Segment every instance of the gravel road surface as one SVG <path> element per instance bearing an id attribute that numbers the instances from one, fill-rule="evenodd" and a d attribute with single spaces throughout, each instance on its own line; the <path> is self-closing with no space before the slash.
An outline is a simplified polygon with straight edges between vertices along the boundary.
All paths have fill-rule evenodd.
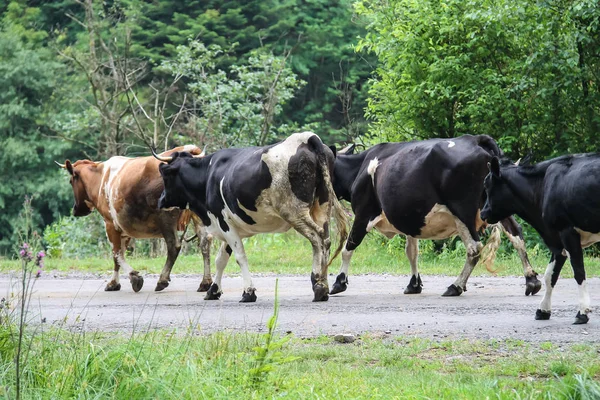
<path id="1" fill-rule="evenodd" d="M 406 276 L 364 275 L 350 277 L 350 284 L 346 292 L 333 296 L 327 302 L 313 303 L 309 276 L 279 276 L 279 299 L 280 305 L 279 330 L 300 336 L 333 335 L 341 333 L 361 334 L 367 332 L 381 334 L 414 336 L 437 339 L 452 338 L 485 339 L 518 339 L 530 342 L 552 341 L 557 343 L 600 342 L 600 315 L 592 314 L 588 325 L 572 325 L 578 306 L 578 291 L 574 279 L 561 279 L 553 295 L 553 313 L 550 321 L 534 321 L 534 314 L 539 305 L 544 289 L 534 296 L 524 296 L 524 277 L 471 277 L 468 286 L 468 291 L 459 297 L 450 298 L 440 297 L 454 277 L 423 276 L 423 294 L 405 295 L 401 293 L 410 279 Z M 162 292 L 153 292 L 157 275 L 146 275 L 144 288 L 138 293 L 133 292 L 128 280 L 123 276 L 121 292 L 103 292 L 108 279 L 86 274 L 55 277 L 50 273 L 35 282 L 32 304 L 33 321 L 49 324 L 64 324 L 71 329 L 131 332 L 134 325 L 137 330 L 171 327 L 184 329 L 192 324 L 205 333 L 223 330 L 263 332 L 273 309 L 276 276 L 254 277 L 258 298 L 256 303 L 241 304 L 242 282 L 240 277 L 223 278 L 224 295 L 217 301 L 203 301 L 204 293 L 195 292 L 202 277 L 190 275 L 172 275 L 171 285 Z M 0 277 L 0 297 L 8 297 L 19 290 L 16 276 L 4 275 Z M 593 307 L 600 305 L 600 278 L 587 280 Z"/>

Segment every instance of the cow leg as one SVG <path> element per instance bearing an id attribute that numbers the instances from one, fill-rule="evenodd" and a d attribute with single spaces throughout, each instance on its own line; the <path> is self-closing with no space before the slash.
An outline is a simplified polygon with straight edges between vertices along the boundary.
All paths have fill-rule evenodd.
<path id="1" fill-rule="evenodd" d="M 526 296 L 538 293 L 542 286 L 541 281 L 537 278 L 538 274 L 534 270 L 531 265 L 525 248 L 525 244 L 520 227 L 514 218 L 515 217 L 510 217 L 501 221 L 500 226 L 501 224 L 502 229 L 517 252 L 521 260 L 526 281 L 526 289 L 525 294 Z"/>
<path id="2" fill-rule="evenodd" d="M 412 276 L 410 281 L 408 285 L 404 290 L 404 294 L 417 294 L 421 293 L 422 289 L 422 282 L 420 276 L 418 272 L 418 239 L 414 238 L 410 236 L 406 236 L 406 244 L 405 251 L 410 263 Z"/>
<path id="3" fill-rule="evenodd" d="M 200 241 L 200 248 L 203 258 L 204 267 L 204 271 L 203 278 L 197 290 L 199 292 L 207 292 L 213 282 L 211 275 L 210 264 L 210 249 L 212 241 L 212 236 L 207 233 L 205 228 L 195 223 L 195 227 L 196 233 Z"/>
<path id="4" fill-rule="evenodd" d="M 241 270 L 244 287 L 241 302 L 255 302 L 257 298 L 255 293 L 256 289 L 253 285 L 249 269 L 247 258 L 241 238 L 230 226 L 227 231 L 223 232 L 224 239 L 232 250 L 238 264 Z M 219 276 L 219 282 L 220 283 L 221 276 Z M 219 270 L 217 270 L 217 274 L 219 274 Z"/>
<path id="5" fill-rule="evenodd" d="M 330 294 L 336 294 L 345 291 L 349 282 L 348 277 L 350 262 L 354 251 L 361 243 L 367 233 L 367 229 L 368 221 L 362 221 L 355 218 L 355 219 L 347 240 L 342 251 L 342 263 L 340 271 L 333 286 Z"/>
<path id="6" fill-rule="evenodd" d="M 459 235 L 464 244 L 467 251 L 467 259 L 462 271 L 454 283 L 450 286 L 448 288 L 442 296 L 448 297 L 451 296 L 459 296 L 462 292 L 466 291 L 466 283 L 474 268 L 479 260 L 481 251 L 483 247 L 479 239 L 479 237 L 475 229 L 469 229 L 459 218 L 455 217 L 456 226 Z"/>
<path id="7" fill-rule="evenodd" d="M 143 285 L 143 277 L 140 276 L 138 271 L 136 271 L 125 261 L 124 256 L 130 238 L 124 237 L 116 230 L 111 222 L 105 222 L 107 236 L 112 245 L 114 266 L 113 276 L 111 280 L 105 288 L 105 291 L 118 291 L 121 287 L 119 280 L 119 270 L 122 267 L 128 275 L 134 291 L 136 292 L 140 291 Z"/>
<path id="8" fill-rule="evenodd" d="M 163 236 L 166 242 L 167 248 L 167 259 L 164 266 L 154 291 L 161 291 L 165 288 L 169 286 L 170 279 L 170 275 L 173 266 L 177 258 L 181 248 L 181 241 L 177 233 L 176 229 L 170 229 L 163 232 Z"/>
<path id="9" fill-rule="evenodd" d="M 327 279 L 327 261 L 323 262 L 323 228 L 318 226 L 312 219 L 307 211 L 301 211 L 295 218 L 285 218 L 292 226 L 295 230 L 308 239 L 312 246 L 313 256 L 311 279 L 314 295 L 313 301 L 327 301 L 329 291 Z"/>
<path id="10" fill-rule="evenodd" d="M 589 320 L 588 313 L 591 311 L 590 306 L 590 296 L 587 288 L 586 275 L 584 266 L 583 251 L 581 247 L 581 238 L 579 233 L 573 229 L 567 229 L 561 233 L 561 239 L 569 255 L 570 262 L 574 273 L 574 277 L 578 285 L 579 293 L 579 310 L 576 316 L 574 324 L 586 324 Z"/>
<path id="11" fill-rule="evenodd" d="M 320 205 L 317 199 L 310 213 L 312 219 L 317 226 L 317 230 L 320 234 L 320 241 L 319 245 L 321 252 L 320 264 L 321 268 L 320 276 L 324 276 L 327 283 L 330 249 L 331 245 L 329 226 L 329 222 L 331 218 L 331 206 L 330 202 L 325 202 Z M 326 296 L 328 293 L 328 286 L 325 294 Z"/>
<path id="12" fill-rule="evenodd" d="M 222 293 L 221 282 L 223 273 L 225 268 L 232 253 L 232 249 L 226 242 L 222 242 L 222 243 L 217 254 L 215 262 L 216 266 L 216 270 L 215 279 L 207 291 L 204 300 L 215 300 L 219 299 Z"/>
<path id="13" fill-rule="evenodd" d="M 551 315 L 551 298 L 554 286 L 555 286 L 563 266 L 566 260 L 566 256 L 562 254 L 562 249 L 553 250 L 551 258 L 544 275 L 545 291 L 544 296 L 541 302 L 540 307 L 536 312 L 535 319 L 538 320 L 548 320 Z"/>

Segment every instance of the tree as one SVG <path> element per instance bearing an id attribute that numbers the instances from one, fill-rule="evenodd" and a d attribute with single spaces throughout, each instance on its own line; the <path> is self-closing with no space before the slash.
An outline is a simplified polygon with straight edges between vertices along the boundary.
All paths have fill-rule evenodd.
<path id="1" fill-rule="evenodd" d="M 589 91 L 596 79 L 586 61 L 590 56 L 577 49 L 589 41 L 598 28 L 591 15 L 599 16 L 589 4 L 581 10 L 581 2 L 561 1 L 539 3 L 483 0 L 451 1 L 431 0 L 420 2 L 410 0 L 374 1 L 357 2 L 357 12 L 370 20 L 368 31 L 358 47 L 378 55 L 380 65 L 371 92 L 368 114 L 374 121 L 373 129 L 378 139 L 395 140 L 435 137 L 452 137 L 467 133 L 493 135 L 508 153 L 519 156 L 531 151 L 537 159 L 560 153 L 588 150 L 598 104 Z M 575 23 L 578 9 L 583 16 L 585 29 Z"/>
<path id="2" fill-rule="evenodd" d="M 164 70 L 176 76 L 184 78 L 187 83 L 186 88 L 192 94 L 188 117 L 190 128 L 187 133 L 197 142 L 211 145 L 216 148 L 230 146 L 263 145 L 274 140 L 278 131 L 284 131 L 285 127 L 274 128 L 274 120 L 282 113 L 282 107 L 302 84 L 286 64 L 287 56 L 276 57 L 267 52 L 256 51 L 248 60 L 247 64 L 231 66 L 228 72 L 218 68 L 221 58 L 228 56 L 220 46 L 214 45 L 207 47 L 201 42 L 193 41 L 187 46 L 179 46 L 177 58 L 173 61 L 166 61 L 163 65 Z"/>
<path id="3" fill-rule="evenodd" d="M 35 227 L 39 229 L 68 210 L 68 183 L 60 179 L 58 169 L 48 168 L 54 159 L 59 159 L 69 152 L 69 143 L 52 140 L 52 119 L 55 111 L 52 101 L 54 93 L 64 77 L 64 69 L 55 59 L 52 51 L 42 45 L 47 34 L 36 30 L 34 21 L 38 17 L 39 9 L 25 7 L 17 3 L 10 3 L 0 25 L 0 75 L 4 77 L 0 81 L 0 162 L 0 174 L 2 178 L 0 185 L 0 254 L 10 250 L 13 243 L 13 233 L 18 223 L 18 216 L 26 196 L 33 196 L 36 209 L 32 217 Z"/>

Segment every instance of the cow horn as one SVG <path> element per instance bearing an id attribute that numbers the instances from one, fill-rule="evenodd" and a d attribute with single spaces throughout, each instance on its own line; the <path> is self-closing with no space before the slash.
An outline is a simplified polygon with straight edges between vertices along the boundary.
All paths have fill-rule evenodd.
<path id="1" fill-rule="evenodd" d="M 521 160 L 521 158 L 520 158 L 513 164 L 516 166 L 518 166 Z"/>
<path id="2" fill-rule="evenodd" d="M 167 157 L 161 156 L 157 154 L 154 148 L 151 148 L 152 153 L 154 157 L 160 161 L 169 163 L 168 162 L 172 161 L 173 157 Z"/>
<path id="3" fill-rule="evenodd" d="M 207 146 L 205 146 L 201 153 L 197 155 L 192 156 L 195 158 L 201 158 L 206 156 L 206 152 Z"/>
<path id="4" fill-rule="evenodd" d="M 353 154 L 354 150 L 356 146 L 353 142 L 342 149 L 338 151 L 338 154 L 343 154 L 341 155 L 349 154 Z"/>
<path id="5" fill-rule="evenodd" d="M 54 161 L 56 165 L 58 165 L 60 168 L 64 169 L 68 168 L 66 166 L 66 164 L 62 164 L 58 163 L 60 162 Z"/>

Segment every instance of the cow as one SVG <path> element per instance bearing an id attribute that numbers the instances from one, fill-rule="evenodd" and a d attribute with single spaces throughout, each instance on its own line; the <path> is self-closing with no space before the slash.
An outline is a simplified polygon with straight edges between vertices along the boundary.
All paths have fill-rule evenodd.
<path id="1" fill-rule="evenodd" d="M 358 154 L 337 154 L 334 169 L 334 189 L 338 198 L 350 201 L 355 217 L 349 236 L 342 252 L 342 266 L 330 294 L 340 293 L 347 289 L 350 260 L 355 249 L 360 245 L 366 234 L 374 228 L 390 238 L 398 234 L 406 236 L 406 253 L 411 266 L 411 278 L 404 294 L 420 294 L 423 286 L 417 265 L 419 239 L 444 239 L 458 234 L 467 248 L 467 260 L 461 273 L 453 284 L 448 287 L 443 296 L 459 296 L 466 290 L 467 280 L 478 261 L 483 247 L 479 240 L 479 231 L 484 224 L 478 215 L 484 197 L 483 181 L 487 171 L 487 163 L 493 156 L 503 154 L 492 137 L 465 135 L 454 139 L 434 139 L 401 143 L 382 143 Z M 502 228 L 518 251 L 523 264 L 526 281 L 525 295 L 538 293 L 542 285 L 527 258 L 521 228 L 514 219 L 509 218 L 502 223 Z"/>
<path id="2" fill-rule="evenodd" d="M 334 159 L 333 152 L 325 146 L 317 135 L 311 132 L 294 133 L 280 143 L 259 147 L 221 149 L 202 158 L 195 158 L 185 152 L 177 152 L 168 157 L 154 155 L 161 161 L 160 172 L 164 180 L 164 190 L 159 201 L 159 207 L 165 209 L 177 208 L 190 210 L 197 214 L 210 234 L 223 241 L 216 258 L 216 272 L 214 281 L 206 295 L 205 300 L 219 299 L 222 293 L 221 278 L 229 257 L 233 252 L 242 272 L 244 287 L 241 302 L 255 302 L 257 298 L 250 274 L 242 239 L 261 233 L 284 232 L 292 227 L 311 242 L 313 253 L 313 261 L 311 279 L 314 295 L 313 301 L 326 301 L 328 297 L 327 273 L 330 243 L 329 230 L 330 219 L 333 214 L 340 237 L 340 244 L 332 259 L 338 254 L 347 234 L 347 218 L 342 207 L 335 196 L 331 181 Z"/>
<path id="3" fill-rule="evenodd" d="M 551 258 L 544 275 L 546 290 L 540 306 L 535 315 L 535 320 L 548 320 L 551 315 L 551 296 L 567 257 L 569 258 L 579 290 L 579 310 L 575 318 L 575 324 L 584 324 L 589 321 L 590 299 L 587 287 L 582 249 L 600 240 L 600 153 L 568 155 L 541 162 L 534 165 L 516 165 L 496 157 L 492 158 L 484 184 L 488 196 L 480 216 L 490 223 L 515 214 L 530 224 L 539 234 L 551 252 Z"/>
<path id="4" fill-rule="evenodd" d="M 96 162 L 88 160 L 79 160 L 72 164 L 68 159 L 65 164 L 55 163 L 69 172 L 75 201 L 72 214 L 77 217 L 88 216 L 95 208 L 104 219 L 107 237 L 111 244 L 114 264 L 114 270 L 112 278 L 105 288 L 105 291 L 120 291 L 119 272 L 121 267 L 127 272 L 133 291 L 138 292 L 142 288 L 144 280 L 125 260 L 125 252 L 131 238 L 164 238 L 167 245 L 167 259 L 155 289 L 159 292 L 169 285 L 171 270 L 181 249 L 181 240 L 177 234 L 177 229 L 182 230 L 192 219 L 197 234 L 200 239 L 200 246 L 204 261 L 204 275 L 198 291 L 206 291 L 212 284 L 209 255 L 211 238 L 201 226 L 200 220 L 188 211 L 177 210 L 167 211 L 158 209 L 158 201 L 163 189 L 163 182 L 158 169 L 160 163 L 153 156 L 134 158 L 115 156 L 103 162 Z M 198 157 L 204 155 L 198 147 L 190 145 L 175 148 L 162 154 L 167 156 L 175 152 L 186 151 Z"/>

